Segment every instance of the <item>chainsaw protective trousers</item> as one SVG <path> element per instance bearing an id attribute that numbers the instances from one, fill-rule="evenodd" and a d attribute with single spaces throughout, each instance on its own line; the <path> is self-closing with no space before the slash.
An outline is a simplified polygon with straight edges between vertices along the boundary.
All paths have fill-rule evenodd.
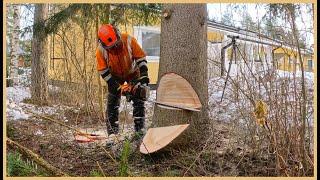
<path id="1" fill-rule="evenodd" d="M 107 113 L 107 123 L 106 121 L 108 135 L 113 134 L 117 134 L 119 130 L 119 124 L 118 120 L 120 103 L 121 97 L 121 92 L 117 90 L 118 89 L 112 86 L 115 84 L 108 83 L 108 91 L 107 110 L 106 115 Z M 133 100 L 133 114 L 134 124 L 135 131 L 139 132 L 140 131 L 144 128 L 145 118 L 145 111 L 144 102 L 142 99 L 137 97 L 133 97 L 132 102 Z"/>
<path id="2" fill-rule="evenodd" d="M 141 131 L 144 127 L 145 119 L 145 112 L 144 101 L 142 99 L 135 97 L 132 99 L 133 103 L 133 117 L 135 126 L 135 131 L 137 132 Z"/>
<path id="3" fill-rule="evenodd" d="M 108 85 L 108 90 L 107 109 L 107 113 L 106 111 L 107 118 L 106 123 L 108 135 L 113 134 L 118 134 L 119 128 L 119 124 L 118 120 L 120 103 L 121 94 L 120 93 L 116 88 L 112 87 L 112 84 Z"/>

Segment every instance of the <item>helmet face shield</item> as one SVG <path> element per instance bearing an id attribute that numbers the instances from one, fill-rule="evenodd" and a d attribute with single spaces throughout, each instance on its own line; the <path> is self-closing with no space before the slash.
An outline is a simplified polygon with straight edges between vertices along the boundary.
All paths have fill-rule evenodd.
<path id="1" fill-rule="evenodd" d="M 119 38 L 115 43 L 109 46 L 108 46 L 103 42 L 100 40 L 99 41 L 102 46 L 105 50 L 109 50 L 119 47 L 121 45 L 121 41 Z"/>
<path id="2" fill-rule="evenodd" d="M 116 28 L 109 24 L 106 24 L 101 26 L 98 32 L 99 41 L 103 48 L 107 50 L 110 49 L 114 48 L 112 47 L 117 47 L 120 43 L 120 34 L 117 28 Z"/>

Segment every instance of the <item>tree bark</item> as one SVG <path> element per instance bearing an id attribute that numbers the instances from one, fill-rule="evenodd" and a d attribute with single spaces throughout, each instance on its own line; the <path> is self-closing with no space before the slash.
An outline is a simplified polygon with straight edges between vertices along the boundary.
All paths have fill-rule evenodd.
<path id="1" fill-rule="evenodd" d="M 31 78 L 31 87 L 30 87 L 32 99 L 37 103 L 42 104 L 48 104 L 48 71 L 47 67 L 48 59 L 48 53 L 47 38 L 44 31 L 41 28 L 41 23 L 47 19 L 48 11 L 48 4 L 35 4 L 34 24 L 32 44 L 32 60 L 31 67 L 32 71 Z"/>
<path id="2" fill-rule="evenodd" d="M 156 106 L 154 111 L 153 122 L 153 126 L 158 127 L 189 123 L 190 125 L 186 132 L 188 132 L 186 138 L 182 141 L 197 141 L 206 134 L 205 132 L 208 127 L 208 86 L 207 63 L 207 26 L 206 19 L 207 17 L 206 4 L 164 4 L 163 18 L 161 22 L 161 27 L 160 64 L 158 78 L 159 79 L 166 73 L 173 72 L 185 78 L 191 85 L 199 96 L 202 106 L 201 112 L 193 112 L 170 110 L 161 108 Z"/>
<path id="3" fill-rule="evenodd" d="M 104 120 L 105 118 L 105 111 L 104 102 L 103 104 L 104 100 L 103 87 L 101 81 L 99 72 L 97 70 L 96 75 L 96 76 L 98 84 L 98 94 L 99 110 L 99 116 L 101 116 Z M 99 28 L 99 19 L 97 7 L 95 7 L 96 14 L 95 31 L 98 32 Z M 96 46 L 98 46 L 98 36 L 96 36 Z"/>
<path id="4" fill-rule="evenodd" d="M 19 83 L 18 74 L 18 70 L 19 52 L 19 45 L 20 19 L 20 9 L 19 5 L 15 4 L 13 6 L 13 24 L 12 39 L 11 44 L 12 48 L 11 55 L 10 72 L 10 76 L 11 80 L 8 82 L 11 82 L 10 85 L 17 86 Z"/>

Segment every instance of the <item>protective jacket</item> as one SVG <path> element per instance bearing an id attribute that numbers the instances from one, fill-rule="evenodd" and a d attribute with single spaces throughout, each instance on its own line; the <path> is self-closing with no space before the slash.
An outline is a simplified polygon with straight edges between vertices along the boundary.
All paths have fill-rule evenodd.
<path id="1" fill-rule="evenodd" d="M 102 77 L 108 82 L 112 76 L 113 77 L 120 82 L 129 81 L 139 76 L 139 70 L 142 66 L 146 66 L 147 61 L 145 57 L 146 55 L 137 42 L 135 38 L 127 34 L 121 34 L 122 45 L 121 43 L 122 48 L 118 48 L 114 50 L 110 51 L 105 50 L 100 44 L 96 50 L 97 68 Z"/>

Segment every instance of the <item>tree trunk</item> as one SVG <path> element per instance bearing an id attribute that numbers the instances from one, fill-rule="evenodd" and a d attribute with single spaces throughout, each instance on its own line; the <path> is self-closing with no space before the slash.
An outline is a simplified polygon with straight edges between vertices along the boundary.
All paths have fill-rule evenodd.
<path id="1" fill-rule="evenodd" d="M 48 8 L 48 4 L 35 4 L 34 24 L 35 24 L 33 31 L 32 48 L 32 62 L 31 67 L 32 71 L 31 78 L 31 85 L 30 89 L 32 98 L 35 102 L 43 105 L 48 103 L 48 71 L 47 67 L 48 59 L 48 53 L 47 38 L 45 32 L 43 31 L 41 23 L 47 19 Z"/>
<path id="2" fill-rule="evenodd" d="M 11 55 L 10 72 L 10 76 L 11 80 L 9 81 L 10 83 L 10 85 L 17 86 L 19 82 L 18 76 L 18 72 L 19 50 L 19 44 L 20 18 L 20 9 L 19 5 L 15 4 L 13 6 L 13 24 L 12 39 L 11 44 L 12 48 Z"/>
<path id="3" fill-rule="evenodd" d="M 307 106 L 306 88 L 305 86 L 304 67 L 301 51 L 299 44 L 299 35 L 297 31 L 296 25 L 295 6 L 293 5 L 289 10 L 290 15 L 291 19 L 291 25 L 293 36 L 295 40 L 296 45 L 298 50 L 298 58 L 299 60 L 302 77 L 301 78 L 301 86 L 302 101 L 300 102 L 301 106 L 300 107 L 302 111 L 301 116 L 302 125 L 300 131 L 300 149 L 302 156 L 302 163 L 304 168 L 307 168 L 306 153 L 306 138 L 305 134 L 306 130 L 307 112 L 306 106 Z"/>
<path id="4" fill-rule="evenodd" d="M 7 81 L 7 86 L 11 86 L 12 84 L 12 82 L 10 78 L 11 76 L 10 72 L 11 68 L 10 69 L 11 61 L 12 43 L 12 6 L 8 4 L 6 6 L 6 20 L 7 18 L 6 25 L 6 36 L 7 42 L 6 40 L 7 45 L 6 56 L 6 78 L 8 78 Z"/>
<path id="5" fill-rule="evenodd" d="M 186 138 L 184 142 L 191 140 L 196 141 L 205 135 L 205 130 L 209 127 L 208 122 L 208 92 L 207 57 L 207 26 L 206 19 L 207 17 L 206 4 L 165 4 L 163 10 L 164 19 L 162 19 L 161 26 L 160 64 L 158 78 L 159 79 L 166 73 L 173 72 L 185 78 L 195 90 L 199 97 L 202 104 L 202 108 L 201 112 L 193 112 L 170 110 L 161 108 L 156 106 L 155 109 L 153 119 L 153 126 L 157 127 L 182 124 L 186 123 L 190 124 Z"/>
<path id="6" fill-rule="evenodd" d="M 105 107 L 103 101 L 104 103 L 104 97 L 103 88 L 101 80 L 101 77 L 98 71 L 96 72 L 96 76 L 98 84 L 98 94 L 99 110 L 99 116 L 103 117 L 101 118 L 104 119 L 105 119 Z M 99 28 L 99 17 L 98 8 L 99 7 L 95 6 L 95 10 L 96 14 L 95 31 L 98 32 Z M 98 35 L 97 33 L 96 40 L 96 46 L 98 46 Z M 109 22 L 109 18 L 108 16 L 107 22 Z M 105 13 L 109 14 L 109 11 Z"/>

